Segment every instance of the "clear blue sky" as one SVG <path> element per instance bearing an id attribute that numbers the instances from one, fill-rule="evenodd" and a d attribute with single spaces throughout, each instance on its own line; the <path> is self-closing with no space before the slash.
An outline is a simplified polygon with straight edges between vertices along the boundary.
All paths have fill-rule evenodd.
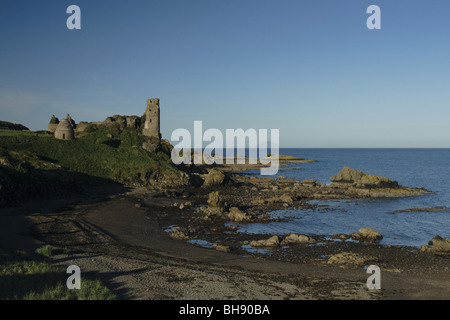
<path id="1" fill-rule="evenodd" d="M 446 0 L 421 1 L 341 0 L 320 1 L 280 0 L 214 0 L 102 1 L 96 0 L 41 1 L 0 0 L 0 119 L 24 124 L 34 130 L 45 129 L 52 114 L 63 119 L 68 112 L 77 121 L 100 121 L 113 114 L 143 115 L 148 97 L 161 98 L 162 136 L 168 139 L 175 128 L 192 129 L 194 120 L 203 120 L 203 128 L 253 128 L 280 129 L 281 147 L 450 147 L 450 2 Z M 82 30 L 72 31 L 66 28 L 66 8 L 73 3 L 81 7 Z M 381 7 L 382 30 L 368 30 L 366 9 L 371 3 Z"/>

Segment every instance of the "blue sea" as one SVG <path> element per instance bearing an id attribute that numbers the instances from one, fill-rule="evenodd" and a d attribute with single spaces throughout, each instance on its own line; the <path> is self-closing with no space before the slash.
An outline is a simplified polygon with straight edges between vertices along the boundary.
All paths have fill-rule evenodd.
<path id="1" fill-rule="evenodd" d="M 384 237 L 380 244 L 402 245 L 418 247 L 429 242 L 436 235 L 450 238 L 450 211 L 440 212 L 405 212 L 392 214 L 393 211 L 411 208 L 450 207 L 450 149 L 314 149 L 280 149 L 280 154 L 312 159 L 319 161 L 314 163 L 290 164 L 282 167 L 276 176 L 283 176 L 290 179 L 300 180 L 313 178 L 322 183 L 330 184 L 330 177 L 338 172 L 345 166 L 368 173 L 391 178 L 408 187 L 423 187 L 434 192 L 422 196 L 388 199 L 335 200 L 321 201 L 312 201 L 311 203 L 329 206 L 329 210 L 316 210 L 294 209 L 276 211 L 270 214 L 277 216 L 295 216 L 290 221 L 265 224 L 247 224 L 238 226 L 238 232 L 251 233 L 282 234 L 291 233 L 328 236 L 337 233 L 349 233 L 356 232 L 363 227 L 373 228 L 379 231 Z M 247 172 L 248 174 L 259 175 L 259 170 Z"/>

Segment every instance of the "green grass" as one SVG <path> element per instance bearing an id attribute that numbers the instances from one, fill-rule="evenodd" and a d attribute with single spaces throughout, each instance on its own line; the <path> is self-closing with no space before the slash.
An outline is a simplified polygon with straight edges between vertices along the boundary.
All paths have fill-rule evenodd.
<path id="1" fill-rule="evenodd" d="M 0 249 L 0 300 L 109 300 L 116 299 L 116 296 L 98 280 L 85 279 L 82 275 L 80 290 L 69 290 L 66 285 L 67 278 L 70 276 L 64 267 L 55 267 L 46 262 L 38 261 L 32 259 L 22 251 L 11 253 Z"/>
<path id="2" fill-rule="evenodd" d="M 145 185 L 150 182 L 159 181 L 177 182 L 185 179 L 184 174 L 173 165 L 170 158 L 170 146 L 165 142 L 162 148 L 156 152 L 149 152 L 141 148 L 144 139 L 138 130 L 130 129 L 119 130 L 116 126 L 111 126 L 89 131 L 80 135 L 77 139 L 69 141 L 58 140 L 51 136 L 44 133 L 0 130 L 0 207 L 5 206 L 15 205 L 25 198 L 36 198 L 57 197 L 82 191 L 86 185 L 96 185 L 108 182 L 116 182 L 129 185 Z"/>
<path id="3" fill-rule="evenodd" d="M 0 129 L 0 137 L 3 136 L 16 136 L 20 135 L 31 136 L 36 136 L 36 134 L 39 135 L 44 136 L 42 135 L 44 134 L 30 131 L 24 131 L 6 130 Z"/>
<path id="4" fill-rule="evenodd" d="M 69 254 L 70 252 L 71 251 L 66 248 L 62 248 L 56 247 L 49 245 L 45 245 L 45 246 L 38 248 L 35 252 L 45 257 L 51 257 L 55 255 L 62 254 Z"/>
<path id="5" fill-rule="evenodd" d="M 19 132 L 15 134 L 10 131 L 0 131 L 0 146 L 9 150 L 26 152 L 50 159 L 60 165 L 73 171 L 121 182 L 126 181 L 137 176 L 141 172 L 158 171 L 176 174 L 178 170 L 172 166 L 169 155 L 162 152 L 154 153 L 149 153 L 141 148 L 143 140 L 141 136 L 137 134 L 135 130 L 125 129 L 112 139 L 106 136 L 111 131 L 116 133 L 113 127 L 108 129 L 104 128 L 95 131 L 82 138 L 69 141 L 61 141 L 49 136 Z"/>

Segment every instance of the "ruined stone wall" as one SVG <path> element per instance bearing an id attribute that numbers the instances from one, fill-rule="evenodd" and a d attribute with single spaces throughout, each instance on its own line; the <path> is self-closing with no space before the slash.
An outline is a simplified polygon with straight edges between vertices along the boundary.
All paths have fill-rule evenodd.
<path id="1" fill-rule="evenodd" d="M 57 127 L 59 123 L 60 122 L 58 118 L 53 115 L 48 125 L 48 132 L 53 133 L 55 132 Z"/>

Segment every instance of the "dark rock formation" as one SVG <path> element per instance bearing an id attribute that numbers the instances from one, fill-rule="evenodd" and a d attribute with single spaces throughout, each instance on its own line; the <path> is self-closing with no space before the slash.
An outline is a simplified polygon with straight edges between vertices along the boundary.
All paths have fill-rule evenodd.
<path id="1" fill-rule="evenodd" d="M 331 182 L 339 184 L 350 184 L 355 187 L 360 188 L 393 188 L 398 187 L 398 182 L 390 180 L 389 178 L 366 174 L 365 172 L 352 169 L 348 167 L 344 167 L 337 175 L 334 175 L 330 178 Z"/>

